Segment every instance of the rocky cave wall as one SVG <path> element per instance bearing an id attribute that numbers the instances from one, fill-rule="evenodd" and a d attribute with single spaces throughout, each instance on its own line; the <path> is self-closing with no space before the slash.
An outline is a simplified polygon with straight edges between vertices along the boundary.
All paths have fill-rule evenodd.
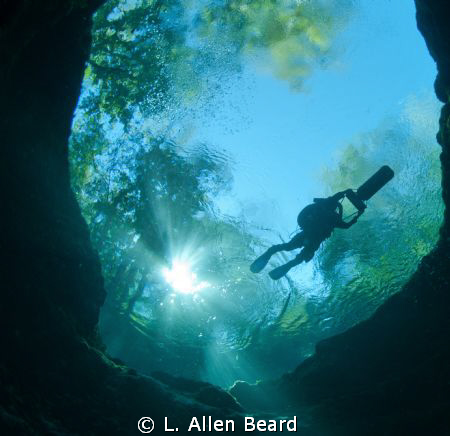
<path id="1" fill-rule="evenodd" d="M 189 382 L 168 377 L 162 381 L 137 375 L 135 371 L 113 363 L 105 354 L 97 332 L 98 315 L 105 296 L 98 256 L 91 247 L 88 229 L 70 186 L 68 158 L 68 142 L 72 118 L 80 91 L 85 65 L 90 51 L 92 14 L 103 1 L 33 1 L 0 1 L 1 32 L 0 37 L 0 73 L 2 88 L 0 96 L 0 122 L 2 199 L 1 203 L 3 267 L 1 277 L 2 302 L 0 312 L 2 336 L 0 434 L 138 434 L 137 423 L 141 416 L 152 416 L 161 430 L 163 416 L 171 416 L 171 425 L 186 428 L 192 416 L 208 415 L 235 418 L 239 425 L 239 407 L 230 395 L 205 383 Z"/>
<path id="2" fill-rule="evenodd" d="M 68 167 L 68 138 L 90 44 L 91 15 L 103 0 L 4 1 L 0 1 L 0 73 L 2 88 L 0 99 L 1 180 L 4 188 L 1 202 L 3 265 L 1 279 L 2 362 L 0 368 L 2 388 L 1 423 L 7 434 L 138 434 L 136 424 L 139 417 L 149 415 L 157 419 L 169 415 L 173 424 L 185 428 L 192 416 L 209 415 L 234 418 L 241 424 L 240 406 L 226 393 L 207 384 L 162 377 L 158 380 L 139 376 L 135 372 L 108 359 L 96 332 L 99 311 L 105 296 L 98 257 L 90 245 L 88 230 L 70 187 Z M 232 392 L 247 409 L 297 414 L 308 418 L 307 427 L 299 434 L 402 434 L 409 433 L 444 434 L 443 429 L 449 429 L 449 278 L 449 224 L 447 207 L 438 247 L 423 260 L 416 273 L 402 291 L 390 299 L 368 320 L 340 335 L 318 344 L 316 354 L 280 380 L 262 383 L 258 386 L 236 385 Z M 438 66 L 436 93 L 444 104 L 437 141 L 442 145 L 443 195 L 446 208 L 449 204 L 450 90 L 449 6 L 445 0 L 417 0 L 418 25 Z"/>

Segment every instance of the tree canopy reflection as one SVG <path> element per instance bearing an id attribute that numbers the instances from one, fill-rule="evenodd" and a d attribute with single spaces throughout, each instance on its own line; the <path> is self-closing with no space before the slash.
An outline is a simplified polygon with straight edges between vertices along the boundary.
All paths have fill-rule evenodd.
<path id="1" fill-rule="evenodd" d="M 86 69 L 84 84 L 72 131 L 70 161 L 73 187 L 91 231 L 92 241 L 100 256 L 108 295 L 100 326 L 109 352 L 145 372 L 161 369 L 183 376 L 201 377 L 225 386 L 238 378 L 252 381 L 261 377 L 272 377 L 288 370 L 311 352 L 317 340 L 337 332 L 366 317 L 387 297 L 398 289 L 435 241 L 442 209 L 434 207 L 439 201 L 439 171 L 436 153 L 428 146 L 429 131 L 403 126 L 421 126 L 417 119 L 384 125 L 343 150 L 339 164 L 323 177 L 331 192 L 358 186 L 383 163 L 390 163 L 402 181 L 402 189 L 393 188 L 375 198 L 364 218 L 350 233 L 336 233 L 320 252 L 310 285 L 300 284 L 294 275 L 275 283 L 265 275 L 255 276 L 247 269 L 252 261 L 278 235 L 252 226 L 243 216 L 224 216 L 217 210 L 216 199 L 230 190 L 233 182 L 233 158 L 206 143 L 184 148 L 163 128 L 180 108 L 190 111 L 210 95 L 224 93 L 228 78 L 237 76 L 247 61 L 289 83 L 292 91 L 301 91 L 305 79 L 316 69 L 333 59 L 333 38 L 345 21 L 345 10 L 351 2 L 321 1 L 192 1 L 110 0 L 95 14 L 92 53 Z M 174 286 L 163 271 L 172 272 L 175 261 L 184 265 L 185 285 Z M 176 287 L 193 289 L 207 282 L 200 292 L 177 292 Z M 426 183 L 418 185 L 411 177 L 426 174 Z M 197 282 L 187 283 L 195 273 Z M 398 223 L 407 221 L 411 224 L 405 227 Z"/>

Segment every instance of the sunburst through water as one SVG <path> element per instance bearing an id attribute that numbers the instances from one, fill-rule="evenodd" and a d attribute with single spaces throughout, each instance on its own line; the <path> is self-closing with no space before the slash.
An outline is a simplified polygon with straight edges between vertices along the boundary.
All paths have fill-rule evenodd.
<path id="1" fill-rule="evenodd" d="M 197 292 L 210 286 L 208 282 L 199 280 L 196 273 L 191 271 L 191 266 L 188 262 L 174 259 L 171 268 L 163 267 L 162 273 L 167 283 L 177 292 L 188 294 L 192 294 Z"/>

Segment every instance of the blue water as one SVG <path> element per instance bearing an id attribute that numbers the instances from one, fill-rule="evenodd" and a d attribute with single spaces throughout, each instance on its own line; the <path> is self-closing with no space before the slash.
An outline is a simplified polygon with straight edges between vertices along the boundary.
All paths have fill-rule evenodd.
<path id="1" fill-rule="evenodd" d="M 121 82 L 120 72 L 96 81 L 95 65 L 88 68 L 73 130 L 71 160 L 74 187 L 101 257 L 108 295 L 100 327 L 109 352 L 144 372 L 162 370 L 227 386 L 239 379 L 250 381 L 275 377 L 292 369 L 313 351 L 318 340 L 337 333 L 368 317 L 387 297 L 398 291 L 437 239 L 442 214 L 438 149 L 435 139 L 439 107 L 431 92 L 436 69 L 415 26 L 413 3 L 379 0 L 372 2 L 278 2 L 234 2 L 228 10 L 221 1 L 178 1 L 157 13 L 159 24 L 147 24 L 148 7 L 136 1 L 107 3 L 97 16 L 94 34 L 111 40 L 107 49 L 95 39 L 91 58 L 97 63 L 117 62 L 118 67 L 134 71 L 141 81 L 136 86 L 132 80 Z M 276 283 L 265 272 L 250 274 L 249 264 L 271 244 L 288 240 L 296 231 L 296 214 L 314 198 L 359 185 L 383 164 L 390 164 L 397 176 L 369 202 L 368 210 L 351 230 L 336 230 L 311 262 L 298 267 Z M 268 269 L 289 260 L 294 253 L 274 255 Z M 151 67 L 138 67 L 147 54 L 158 61 Z"/>

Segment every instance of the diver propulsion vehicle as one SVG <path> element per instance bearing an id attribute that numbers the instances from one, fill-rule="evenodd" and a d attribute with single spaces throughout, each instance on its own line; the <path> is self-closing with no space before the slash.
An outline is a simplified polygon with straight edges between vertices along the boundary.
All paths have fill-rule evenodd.
<path id="1" fill-rule="evenodd" d="M 394 171 L 389 166 L 384 165 L 359 187 L 355 190 L 350 189 L 344 192 L 346 197 L 358 211 L 360 215 L 367 207 L 365 203 L 368 200 L 391 180 L 394 176 Z M 314 199 L 315 203 L 306 206 L 298 215 L 297 220 L 299 227 L 305 229 L 315 223 L 316 201 L 322 199 Z"/>
<path id="2" fill-rule="evenodd" d="M 365 182 L 355 191 L 348 191 L 346 194 L 347 199 L 351 202 L 356 209 L 361 213 L 365 210 L 366 206 L 365 201 L 369 200 L 369 199 L 383 187 L 394 177 L 394 172 L 388 165 L 384 165 Z"/>
<path id="3" fill-rule="evenodd" d="M 359 187 L 355 190 L 350 189 L 335 196 L 342 199 L 342 193 L 350 201 L 360 214 L 367 208 L 365 202 L 369 199 L 389 182 L 394 176 L 394 172 L 389 166 L 384 165 Z M 307 206 L 300 212 L 297 219 L 298 224 L 304 231 L 317 226 L 317 217 L 320 222 L 320 214 L 317 214 L 318 210 L 317 205 L 320 201 L 325 201 L 328 199 L 314 199 L 314 203 Z M 270 248 L 250 265 L 250 270 L 254 273 L 258 273 L 266 266 L 272 255 L 281 250 L 277 247 L 284 247 L 281 245 Z M 272 279 L 277 280 L 284 276 L 293 266 L 297 265 L 304 260 L 300 259 L 299 261 L 294 260 L 287 263 L 272 270 L 269 274 Z M 301 243 L 299 243 L 293 248 L 301 248 L 304 244 L 304 237 Z M 342 216 L 342 205 L 339 209 Z M 294 242 L 295 236 L 290 242 Z M 300 256 L 299 254 L 296 259 Z M 292 250 L 292 248 L 287 249 Z"/>

